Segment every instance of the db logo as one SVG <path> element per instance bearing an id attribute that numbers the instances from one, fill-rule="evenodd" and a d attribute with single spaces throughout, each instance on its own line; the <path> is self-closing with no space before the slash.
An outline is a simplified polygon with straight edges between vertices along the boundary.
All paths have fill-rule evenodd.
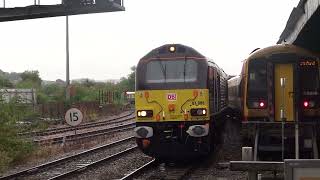
<path id="1" fill-rule="evenodd" d="M 177 97 L 176 93 L 168 93 L 167 96 L 167 100 L 172 101 L 176 101 L 177 99 Z"/>

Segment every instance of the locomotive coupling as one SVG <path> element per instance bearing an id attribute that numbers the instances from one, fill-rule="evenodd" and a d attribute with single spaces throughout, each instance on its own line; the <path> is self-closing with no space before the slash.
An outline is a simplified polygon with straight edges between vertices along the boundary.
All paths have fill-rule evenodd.
<path id="1" fill-rule="evenodd" d="M 195 137 L 200 137 L 207 136 L 209 132 L 209 124 L 205 124 L 207 125 L 196 125 L 190 126 L 188 130 L 186 131 L 190 136 Z"/>
<path id="2" fill-rule="evenodd" d="M 153 136 L 153 129 L 152 127 L 144 126 L 140 126 L 135 128 L 134 129 L 134 137 L 139 138 L 148 138 Z"/>

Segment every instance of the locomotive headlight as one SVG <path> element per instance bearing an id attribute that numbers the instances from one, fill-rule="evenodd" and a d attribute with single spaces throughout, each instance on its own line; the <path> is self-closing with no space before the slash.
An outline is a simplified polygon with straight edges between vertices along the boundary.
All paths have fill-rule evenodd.
<path id="1" fill-rule="evenodd" d="M 176 49 L 175 46 L 171 46 L 170 45 L 169 50 L 171 53 L 175 52 Z"/>
<path id="2" fill-rule="evenodd" d="M 137 112 L 137 116 L 140 117 L 153 117 L 153 111 L 151 110 L 138 110 Z"/>
<path id="3" fill-rule="evenodd" d="M 145 117 L 147 114 L 147 112 L 145 111 L 141 111 L 140 113 L 142 117 Z"/>
<path id="4" fill-rule="evenodd" d="M 196 109 L 191 109 L 191 116 L 206 116 L 207 114 L 207 110 L 204 108 L 198 108 Z"/>

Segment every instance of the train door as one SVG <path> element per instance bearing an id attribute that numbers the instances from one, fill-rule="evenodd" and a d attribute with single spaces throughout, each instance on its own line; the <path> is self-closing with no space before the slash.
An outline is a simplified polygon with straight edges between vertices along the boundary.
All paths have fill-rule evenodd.
<path id="1" fill-rule="evenodd" d="M 294 93 L 293 86 L 294 88 L 293 81 L 293 64 L 275 64 L 274 67 L 274 75 L 275 95 L 275 121 L 281 121 L 281 110 L 283 110 L 286 121 L 293 121 L 294 119 L 294 96 L 293 91 Z M 285 82 L 283 86 L 282 86 L 280 81 L 281 78 L 285 78 Z"/>

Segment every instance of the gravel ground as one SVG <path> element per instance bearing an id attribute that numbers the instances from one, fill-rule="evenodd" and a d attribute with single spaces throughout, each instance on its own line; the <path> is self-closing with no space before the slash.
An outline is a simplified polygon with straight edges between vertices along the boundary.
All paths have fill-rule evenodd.
<path id="1" fill-rule="evenodd" d="M 27 180 L 30 179 L 30 180 L 37 179 L 41 180 L 42 179 L 48 179 L 53 177 L 57 175 L 65 173 L 87 165 L 100 160 L 101 159 L 105 158 L 117 153 L 118 152 L 125 150 L 131 147 L 135 146 L 135 142 L 136 141 L 132 140 L 130 141 L 124 142 L 118 145 L 107 148 L 102 149 L 93 153 L 88 154 L 84 156 L 77 157 L 77 159 L 73 159 L 72 161 L 61 163 L 63 164 L 58 164 L 52 167 L 50 167 L 42 172 L 26 177 L 22 178 Z"/>
<path id="2" fill-rule="evenodd" d="M 149 157 L 145 155 L 138 149 L 135 150 L 135 151 L 112 161 L 113 162 L 108 162 L 103 164 L 97 168 L 90 168 L 83 172 L 78 172 L 80 173 L 75 176 L 66 178 L 66 179 L 75 180 L 86 180 L 90 179 L 91 180 L 96 179 L 101 180 L 108 179 L 119 179 L 123 177 L 137 168 L 150 161 L 152 158 Z"/>
<path id="3" fill-rule="evenodd" d="M 122 139 L 132 136 L 134 134 L 130 131 L 126 131 L 124 132 L 118 132 L 104 137 L 106 138 L 102 138 L 91 141 L 84 144 L 78 144 L 78 146 L 62 147 L 51 149 L 47 147 L 41 147 L 41 148 L 38 152 L 31 156 L 24 162 L 13 167 L 3 174 L 0 174 L 0 176 L 5 175 L 12 174 L 41 164 L 45 163 L 68 156 L 81 152 L 88 149 L 106 144 Z"/>
<path id="4" fill-rule="evenodd" d="M 218 179 L 239 180 L 245 180 L 247 175 L 245 172 L 231 171 L 224 164 L 232 160 L 241 160 L 241 146 L 242 146 L 240 134 L 240 124 L 236 121 L 232 119 L 227 119 L 225 124 L 224 129 L 222 136 L 222 144 L 217 145 L 214 153 L 208 159 L 204 164 L 204 165 L 199 167 L 190 175 L 188 179 Z"/>

